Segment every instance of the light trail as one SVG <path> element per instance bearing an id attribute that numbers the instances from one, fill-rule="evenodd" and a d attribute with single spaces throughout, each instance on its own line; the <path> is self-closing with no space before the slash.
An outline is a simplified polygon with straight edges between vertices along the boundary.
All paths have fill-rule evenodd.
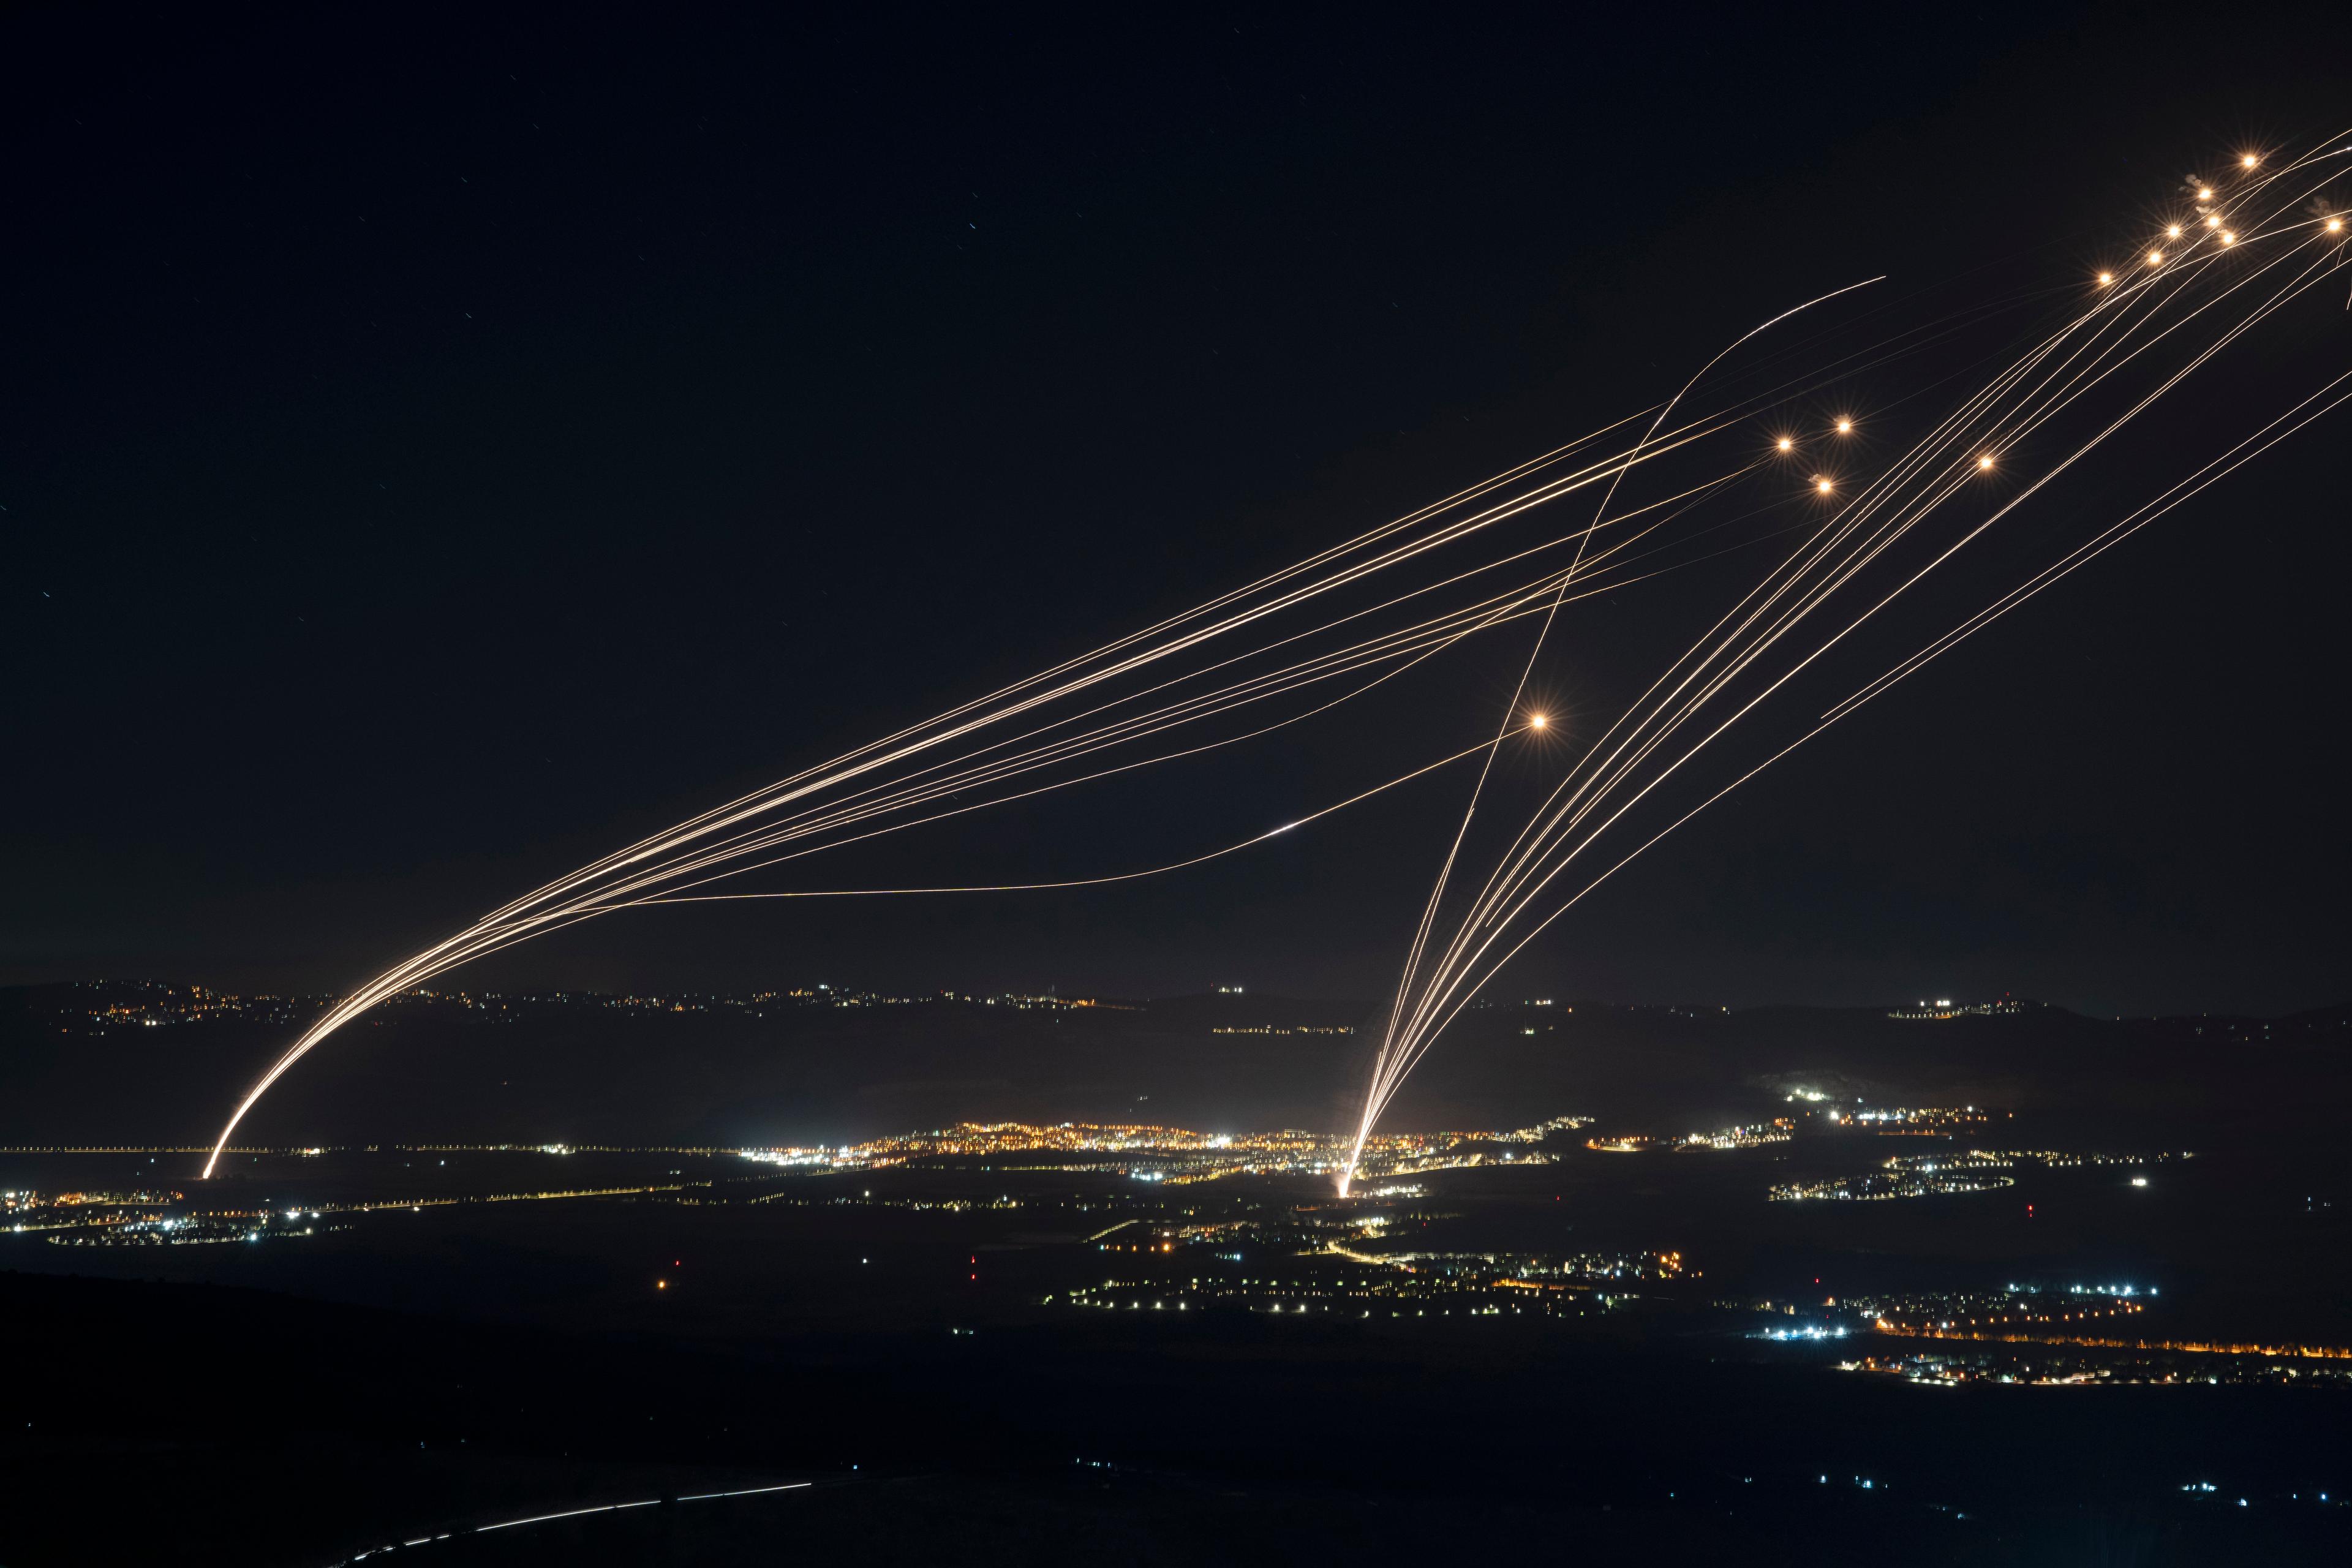
<path id="1" fill-rule="evenodd" d="M 1851 386 L 2057 292 L 2047 285 L 1970 302 L 1863 345 L 1816 350 L 1848 327 L 1773 335 L 1783 346 L 1726 370 L 1726 358 L 1774 326 L 1865 285 L 1847 285 L 1751 329 L 1709 360 L 1675 395 L 1188 609 L 737 797 L 547 882 L 383 971 L 337 1001 L 260 1073 L 236 1106 L 203 1167 L 209 1177 L 242 1121 L 289 1069 L 371 1007 L 463 964 L 604 915 L 671 903 L 1089 889 L 1173 874 L 1255 847 L 1479 752 L 1485 758 L 1408 943 L 1354 1142 L 1359 1152 L 1396 1089 L 1456 1015 L 1531 938 L 1656 837 L 1580 884 L 1585 858 L 1664 787 L 1689 779 L 1719 742 L 1785 689 L 1854 648 L 1926 579 L 2277 311 L 2343 270 L 2345 237 L 2332 209 L 2297 218 L 2343 172 L 2343 147 L 2236 172 L 2199 211 L 2211 225 L 2137 242 L 2159 258 L 2084 278 L 2061 320 L 2018 353 L 1979 357 L 1864 406 Z M 1530 619 L 1536 632 L 1488 739 L 1206 853 L 1110 874 L 1047 879 L 773 889 L 721 885 L 894 834 L 1217 755 L 1438 675 L 1440 659 Z M 1576 754 L 1507 845 L 1489 859 L 1479 824 L 1504 742 L 1541 727 L 1526 695 L 1567 608 L 1764 545 L 1775 549 L 1770 566 L 1604 728 L 1551 721 Z M 2263 429 L 1842 698 L 1760 770 L 2342 400 Z M 1857 466 L 1895 427 L 1894 410 L 1958 377 L 1974 388 L 1874 473 Z M 1656 500 L 1619 507 L 1634 476 L 1675 473 Z M 1552 509 L 1573 497 L 1595 500 L 1589 519 L 1560 528 Z M 1835 386 L 1834 414 L 1794 412 Z M 1666 826 L 1666 833 L 1759 769 L 1751 769 Z"/>
<path id="2" fill-rule="evenodd" d="M 1504 728 L 1498 730 L 1424 906 L 1396 993 L 1384 1041 L 1395 1037 L 1401 1015 L 1416 982 L 1428 937 L 1491 773 L 1494 758 L 1512 720 L 1520 713 L 1526 690 L 1569 585 L 1583 561 L 1587 545 L 1613 501 L 1627 468 L 1622 468 L 1613 475 L 1591 523 L 1579 534 L 1576 555 L 1545 614 L 1505 710 Z M 1655 436 L 1658 427 L 1691 390 L 1727 356 L 1769 329 L 1832 298 L 1884 280 L 1884 275 L 1838 289 L 1787 310 L 1749 330 L 1715 355 L 1661 407 L 1636 446 L 1636 451 Z M 1357 1153 L 1370 1132 L 1369 1119 L 1359 1133 Z M 1351 1161 L 1339 1190 L 1345 1195 L 1355 1161 Z M 1786 437 L 1775 444 L 1784 453 L 1793 445 Z"/>
<path id="3" fill-rule="evenodd" d="M 1105 885 L 1152 877 L 1201 865 L 1252 847 L 1471 756 L 1492 752 L 1495 742 L 1483 742 L 1264 832 L 1201 855 L 1138 870 L 1055 881 L 1013 884 L 836 889 L 817 889 L 694 896 L 662 896 L 636 901 L 638 905 L 760 900 L 1047 890 Z M 1505 734 L 1542 728 L 1540 721 L 1529 721 Z"/>
<path id="4" fill-rule="evenodd" d="M 373 1548 L 337 1560 L 331 1568 L 339 1568 L 393 1552 L 457 1539 L 478 1536 L 502 1531 L 603 1514 L 615 1513 L 658 1506 L 667 1501 L 677 1504 L 762 1495 L 814 1488 L 811 1480 L 731 1490 L 632 1500 L 546 1513 L 409 1539 L 393 1546 Z"/>

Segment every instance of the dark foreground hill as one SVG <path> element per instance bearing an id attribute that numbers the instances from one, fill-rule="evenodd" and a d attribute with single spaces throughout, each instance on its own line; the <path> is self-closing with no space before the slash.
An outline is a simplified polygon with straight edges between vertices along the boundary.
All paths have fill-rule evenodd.
<path id="1" fill-rule="evenodd" d="M 869 1563 L 1286 1563 L 1336 1550 L 1347 1560 L 1455 1553 L 1465 1538 L 1543 1543 L 1538 1561 L 1598 1550 L 1654 1563 L 1928 1563 L 2340 1562 L 2352 1513 L 2290 1502 L 2290 1491 L 2352 1461 L 2336 1401 L 2290 1389 L 2109 1390 L 2084 1398 L 1993 1388 L 1946 1393 L 1780 1367 L 1723 1366 L 1630 1347 L 1525 1339 L 1439 1350 L 1246 1318 L 951 1337 L 842 1333 L 752 1346 L 578 1335 L 437 1320 L 236 1289 L 0 1274 L 0 1310 L 21 1343 L 72 1348 L 19 1369 L 0 1453 L 25 1507 L 0 1511 L 0 1562 L 314 1564 L 490 1521 L 810 1478 L 814 1495 L 593 1516 L 434 1547 L 418 1561 L 455 1564 L 762 1563 L 848 1558 Z M 2263 1477 L 2260 1509 L 2224 1508 L 2174 1477 Z"/>

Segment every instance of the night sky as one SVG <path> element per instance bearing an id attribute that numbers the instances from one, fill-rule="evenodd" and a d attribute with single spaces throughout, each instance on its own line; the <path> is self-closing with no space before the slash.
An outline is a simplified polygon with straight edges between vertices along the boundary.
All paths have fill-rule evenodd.
<path id="1" fill-rule="evenodd" d="M 897 14 L 746 23 L 646 16 L 504 25 L 407 8 L 273 17 L 13 17 L 0 515 L 9 680 L 0 982 L 137 974 L 237 987 L 340 989 L 527 887 L 646 831 L 1214 593 L 1660 397 L 1754 321 L 1856 277 L 1945 289 L 1981 268 L 2074 276 L 2218 148 L 2316 138 L 2352 121 L 2338 49 L 2234 7 L 2193 36 L 2159 11 L 2042 6 L 1783 14 L 1553 10 L 1542 23 L 1359 8 L 1296 21 L 1216 8 L 1067 25 Z M 2293 1010 L 2347 994 L 2343 424 L 2337 422 L 2183 510 L 1688 829 L 1531 949 L 1506 990 L 1641 1001 L 1848 1003 L 2011 992 L 2102 1011 Z M 1371 995 L 1388 983 L 1461 796 L 1442 782 L 1207 872 L 1108 891 L 866 906 L 646 910 L 467 971 L 448 984 L 743 988 L 806 982 L 1168 994 L 1233 983 L 1296 994 Z M 882 875 L 1125 868 L 1255 830 L 1389 765 L 1343 738 L 1276 753 L 1219 792 L 1158 784 L 890 851 Z M 1545 679 L 1608 689 L 1610 651 L 1570 624 Z M 2111 475 L 2118 511 L 2175 476 Z"/>

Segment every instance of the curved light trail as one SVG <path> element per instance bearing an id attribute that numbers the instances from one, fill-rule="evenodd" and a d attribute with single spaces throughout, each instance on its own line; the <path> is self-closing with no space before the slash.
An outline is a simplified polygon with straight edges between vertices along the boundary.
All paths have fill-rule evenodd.
<path id="1" fill-rule="evenodd" d="M 338 1560 L 333 1568 L 343 1568 L 389 1551 L 415 1548 L 442 1542 L 562 1521 L 659 1506 L 666 1501 L 678 1504 L 764 1495 L 814 1488 L 814 1481 L 802 1481 L 670 1498 L 656 1498 L 592 1506 L 510 1520 L 407 1539 L 392 1545 L 362 1551 Z"/>

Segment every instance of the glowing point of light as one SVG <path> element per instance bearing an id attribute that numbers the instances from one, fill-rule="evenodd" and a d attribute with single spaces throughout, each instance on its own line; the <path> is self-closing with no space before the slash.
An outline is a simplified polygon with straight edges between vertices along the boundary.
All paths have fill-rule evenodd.
<path id="1" fill-rule="evenodd" d="M 1777 447 L 1780 451 L 1787 452 L 1792 449 L 1793 443 L 1791 438 L 1783 437 L 1777 443 Z"/>
<path id="2" fill-rule="evenodd" d="M 2241 161 L 2242 167 L 2252 168 L 2257 165 L 2259 160 L 2257 154 L 2248 153 L 2242 156 Z"/>
<path id="3" fill-rule="evenodd" d="M 2176 239 L 2180 237 L 2182 233 L 2181 226 L 2176 225 L 2168 226 L 2167 234 L 2168 237 Z"/>
<path id="4" fill-rule="evenodd" d="M 1530 716 L 1528 722 L 1531 728 L 1538 730 L 1546 728 L 1548 724 L 1548 717 L 1540 712 Z"/>
<path id="5" fill-rule="evenodd" d="M 1853 422 L 1849 419 L 1842 419 L 1837 420 L 1835 427 L 1838 433 L 1843 434 L 1852 433 Z"/>
<path id="6" fill-rule="evenodd" d="M 2219 236 L 2223 245 L 2233 244 L 2236 237 L 2229 231 L 2224 231 Z"/>
<path id="7" fill-rule="evenodd" d="M 2333 217 L 2326 222 L 2326 228 L 2327 232 L 2333 233 L 2341 231 L 2343 225 L 2343 220 L 2339 217 Z"/>
<path id="8" fill-rule="evenodd" d="M 1989 454 L 1979 457 L 1978 465 L 1979 470 L 1990 470 L 1994 465 L 1994 458 Z"/>
<path id="9" fill-rule="evenodd" d="M 2097 282 L 2104 287 L 2113 282 L 2113 273 L 2103 271 L 2097 275 Z"/>
<path id="10" fill-rule="evenodd" d="M 1823 493 L 1829 493 L 1832 488 L 1832 480 L 1825 477 L 1816 478 L 1815 483 L 1817 491 Z"/>
<path id="11" fill-rule="evenodd" d="M 2163 259 L 2162 253 L 2151 250 L 2148 254 L 2147 259 L 2149 265 L 2159 265 Z"/>
<path id="12" fill-rule="evenodd" d="M 2197 195 L 2197 198 L 2200 202 L 2211 200 L 2213 192 L 2209 188 L 2200 188 Z"/>

